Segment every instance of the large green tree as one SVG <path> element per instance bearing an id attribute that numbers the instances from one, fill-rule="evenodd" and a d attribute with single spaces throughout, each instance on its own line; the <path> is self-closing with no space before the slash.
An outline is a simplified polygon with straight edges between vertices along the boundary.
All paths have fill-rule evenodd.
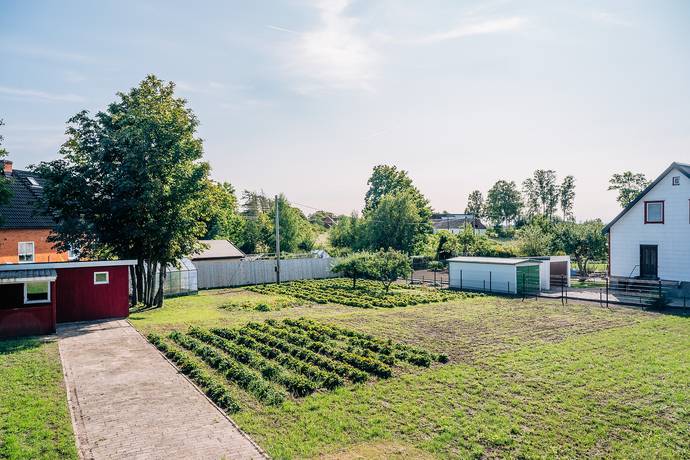
<path id="1" fill-rule="evenodd" d="M 388 194 L 383 196 L 376 207 L 365 218 L 368 246 L 372 249 L 394 249 L 408 254 L 412 254 L 423 246 L 427 236 L 433 231 L 429 220 L 430 212 L 425 208 L 420 209 L 416 195 L 411 190 L 395 194 Z"/>
<path id="2" fill-rule="evenodd" d="M 535 170 L 532 176 L 523 182 L 523 188 L 527 205 L 528 213 L 531 217 L 538 214 L 545 215 L 549 220 L 553 217 L 557 209 L 560 197 L 555 170 Z"/>
<path id="3" fill-rule="evenodd" d="M 184 99 L 174 96 L 175 85 L 150 75 L 128 93 L 117 93 L 117 100 L 91 118 L 86 110 L 69 119 L 66 132 L 68 139 L 61 148 L 59 159 L 38 165 L 34 170 L 46 179 L 42 203 L 48 213 L 54 217 L 56 225 L 52 239 L 61 251 L 77 247 L 83 257 L 99 257 L 106 253 L 124 259 L 137 259 L 137 265 L 133 268 L 134 300 L 143 302 L 147 307 L 161 306 L 167 265 L 176 263 L 182 257 L 195 253 L 199 248 L 198 239 L 205 234 L 206 194 L 208 190 L 208 164 L 200 161 L 203 153 L 202 141 L 196 135 L 198 120 Z"/>
<path id="4" fill-rule="evenodd" d="M 634 173 L 630 171 L 626 171 L 620 174 L 614 174 L 611 178 L 610 177 L 608 191 L 615 190 L 618 192 L 617 200 L 623 209 L 636 198 L 650 183 L 643 173 Z"/>
<path id="5" fill-rule="evenodd" d="M 367 247 L 366 234 L 366 228 L 363 220 L 354 212 L 349 216 L 343 216 L 339 218 L 334 226 L 329 230 L 329 240 L 332 246 L 338 248 L 348 248 L 356 251 Z"/>
<path id="6" fill-rule="evenodd" d="M 564 220 L 574 220 L 573 212 L 575 195 L 575 179 L 573 175 L 568 175 L 563 180 L 559 188 L 559 201 Z"/>
<path id="7" fill-rule="evenodd" d="M 2 145 L 4 138 L 0 133 L 0 206 L 8 202 L 11 193 L 8 186 L 7 181 L 1 169 L 4 168 L 4 158 L 8 155 L 7 151 Z M 0 118 L 0 127 L 4 126 L 4 121 Z M 4 216 L 0 215 L 0 225 L 3 221 L 3 217 Z"/>
<path id="8" fill-rule="evenodd" d="M 465 211 L 466 214 L 473 214 L 475 217 L 480 218 L 484 217 L 484 211 L 485 207 L 484 200 L 482 193 L 478 190 L 474 190 L 469 194 Z"/>
<path id="9" fill-rule="evenodd" d="M 285 196 L 282 194 L 278 196 L 278 202 L 281 250 L 288 252 L 296 252 L 300 250 L 310 250 L 313 248 L 315 236 L 311 225 L 307 219 L 301 211 L 291 205 Z M 275 222 L 275 200 L 273 200 L 268 216 L 271 223 Z M 273 230 L 267 242 L 270 248 L 275 247 L 275 233 Z"/>
<path id="10" fill-rule="evenodd" d="M 521 194 L 515 182 L 513 181 L 499 180 L 492 186 L 487 195 L 486 206 L 486 214 L 493 223 L 498 224 L 502 224 L 507 226 L 517 220 L 520 215 L 523 205 Z"/>
<path id="11" fill-rule="evenodd" d="M 367 183 L 369 187 L 365 195 L 365 206 L 363 212 L 365 216 L 371 212 L 377 207 L 384 196 L 408 192 L 415 201 L 419 209 L 429 208 L 429 202 L 413 184 L 406 170 L 398 170 L 396 166 L 384 165 L 379 165 L 374 167 L 371 175 Z"/>
<path id="12" fill-rule="evenodd" d="M 206 222 L 206 233 L 203 239 L 226 239 L 241 247 L 244 243 L 243 239 L 245 223 L 246 221 L 239 214 L 238 204 L 234 188 L 229 182 L 217 183 L 209 180 L 208 186 L 207 199 L 207 204 L 208 208 Z"/>

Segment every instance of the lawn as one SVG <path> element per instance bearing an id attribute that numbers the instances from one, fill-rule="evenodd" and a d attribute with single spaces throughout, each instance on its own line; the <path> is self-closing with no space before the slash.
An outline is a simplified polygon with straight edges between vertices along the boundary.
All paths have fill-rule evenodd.
<path id="1" fill-rule="evenodd" d="M 318 304 L 285 296 L 235 289 L 203 292 L 198 296 L 168 300 L 163 309 L 133 314 L 130 321 L 144 333 L 153 332 L 165 337 L 173 330 L 186 334 L 190 325 L 204 329 L 223 328 L 237 331 L 251 322 L 262 324 L 271 318 L 275 327 L 283 327 L 284 319 L 310 318 L 318 323 L 373 336 L 372 340 L 410 345 L 432 354 L 446 354 L 450 362 L 434 362 L 428 367 L 393 362 L 391 377 L 372 377 L 363 383 L 349 383 L 297 397 L 287 392 L 283 402 L 267 405 L 235 383 L 229 383 L 216 369 L 194 356 L 198 366 L 223 384 L 240 409 L 231 417 L 275 458 L 396 458 L 541 457 L 684 458 L 690 457 L 690 319 L 631 309 L 572 304 L 565 306 L 547 300 L 527 301 L 493 297 L 457 298 L 443 302 L 391 308 L 358 308 L 333 304 Z"/>
<path id="2" fill-rule="evenodd" d="M 17 459 L 64 459 L 77 458 L 77 454 L 67 402 L 57 344 L 55 340 L 45 341 L 40 339 L 31 338 L 0 341 L 0 458 Z"/>

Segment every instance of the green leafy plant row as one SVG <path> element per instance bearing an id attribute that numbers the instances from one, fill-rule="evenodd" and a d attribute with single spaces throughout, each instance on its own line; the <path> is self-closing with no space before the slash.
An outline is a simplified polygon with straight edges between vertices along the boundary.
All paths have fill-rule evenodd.
<path id="1" fill-rule="evenodd" d="M 238 361 L 249 366 L 259 371 L 264 378 L 277 383 L 283 386 L 292 394 L 297 397 L 305 396 L 313 393 L 319 387 L 319 383 L 311 380 L 301 375 L 290 374 L 279 366 L 273 363 L 259 354 L 248 349 L 243 345 L 237 344 L 213 334 L 200 328 L 192 327 L 187 334 L 198 339 L 207 344 L 215 347 L 227 353 Z"/>
<path id="2" fill-rule="evenodd" d="M 240 407 L 228 392 L 224 385 L 217 382 L 205 372 L 184 353 L 178 350 L 172 348 L 164 342 L 162 338 L 156 334 L 150 333 L 146 338 L 170 360 L 186 375 L 199 386 L 210 399 L 217 405 L 228 413 L 235 413 L 239 411 Z"/>
<path id="3" fill-rule="evenodd" d="M 182 347 L 193 352 L 200 358 L 212 367 L 220 372 L 230 381 L 237 383 L 240 387 L 253 395 L 261 402 L 271 405 L 276 405 L 281 403 L 285 400 L 285 395 L 274 388 L 259 375 L 241 364 L 235 360 L 224 356 L 218 351 L 198 340 L 174 330 L 168 335 L 172 340 Z"/>
<path id="4" fill-rule="evenodd" d="M 280 294 L 324 304 L 333 303 L 363 308 L 382 307 L 386 308 L 440 302 L 471 297 L 478 295 L 471 293 L 460 293 L 436 289 L 420 287 L 413 288 L 394 284 L 389 291 L 382 290 L 379 284 L 361 279 L 356 288 L 348 281 L 344 279 L 328 279 L 326 280 L 303 280 L 277 284 L 251 286 L 247 288 L 253 291 L 266 294 Z"/>
<path id="5" fill-rule="evenodd" d="M 331 389 L 343 385 L 345 381 L 336 374 L 328 370 L 323 369 L 305 359 L 302 359 L 303 353 L 288 344 L 284 344 L 280 349 L 274 347 L 263 342 L 258 342 L 251 337 L 231 329 L 213 328 L 210 332 L 225 340 L 231 341 L 253 350 L 260 354 L 267 359 L 272 359 L 281 364 L 309 378 L 318 383 L 320 387 Z"/>
<path id="6" fill-rule="evenodd" d="M 299 343 L 306 348 L 334 359 L 347 363 L 356 368 L 381 378 L 389 378 L 392 374 L 391 368 L 379 360 L 359 355 L 342 350 L 328 344 L 323 339 L 328 339 L 325 334 L 322 335 L 322 340 L 314 339 L 318 333 L 315 332 L 311 337 L 304 331 L 298 328 L 289 329 L 284 329 L 274 323 L 273 325 L 269 324 L 250 323 L 245 327 L 256 329 L 276 336 L 287 340 L 293 343 Z M 291 327 L 286 325 L 287 328 Z"/>

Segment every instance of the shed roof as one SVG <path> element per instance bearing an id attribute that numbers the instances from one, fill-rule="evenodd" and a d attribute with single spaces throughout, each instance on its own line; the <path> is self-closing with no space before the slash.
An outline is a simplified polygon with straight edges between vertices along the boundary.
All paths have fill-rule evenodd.
<path id="1" fill-rule="evenodd" d="M 457 262 L 481 264 L 508 265 L 538 265 L 541 263 L 536 260 L 528 258 L 513 258 L 491 257 L 476 257 L 461 256 L 447 259 L 448 262 Z"/>
<path id="2" fill-rule="evenodd" d="M 12 284 L 36 281 L 55 281 L 57 276 L 55 269 L 25 269 L 23 270 L 14 270 L 0 271 L 0 284 Z"/>
<path id="3" fill-rule="evenodd" d="M 201 252 L 201 253 L 191 256 L 191 260 L 216 259 L 236 259 L 245 257 L 245 254 L 232 243 L 227 240 L 200 240 L 200 242 L 209 247 Z"/>
<path id="4" fill-rule="evenodd" d="M 678 169 L 683 174 L 690 179 L 690 164 L 674 162 L 664 171 L 632 201 L 608 224 L 603 229 L 603 233 L 608 233 L 613 225 L 620 219 L 633 207 L 670 172 L 674 169 Z"/>

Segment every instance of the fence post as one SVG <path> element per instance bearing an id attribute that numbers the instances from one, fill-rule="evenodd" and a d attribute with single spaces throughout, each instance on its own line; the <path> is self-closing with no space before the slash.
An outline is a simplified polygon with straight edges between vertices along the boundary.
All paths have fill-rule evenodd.
<path id="1" fill-rule="evenodd" d="M 460 273 L 460 289 L 462 292 L 463 288 L 463 271 L 461 268 Z"/>
<path id="2" fill-rule="evenodd" d="M 483 283 L 483 292 L 486 292 L 486 281 L 484 278 Z"/>
<path id="3" fill-rule="evenodd" d="M 564 304 L 564 277 L 565 276 L 561 275 L 561 300 L 563 306 Z"/>
<path id="4" fill-rule="evenodd" d="M 607 276 L 606 281 L 606 306 L 608 309 L 609 305 L 609 279 Z"/>
<path id="5" fill-rule="evenodd" d="M 489 271 L 489 292 L 492 292 L 492 273 L 493 272 Z"/>
<path id="6" fill-rule="evenodd" d="M 662 295 L 662 284 L 660 279 L 658 282 L 658 298 L 661 299 Z"/>

